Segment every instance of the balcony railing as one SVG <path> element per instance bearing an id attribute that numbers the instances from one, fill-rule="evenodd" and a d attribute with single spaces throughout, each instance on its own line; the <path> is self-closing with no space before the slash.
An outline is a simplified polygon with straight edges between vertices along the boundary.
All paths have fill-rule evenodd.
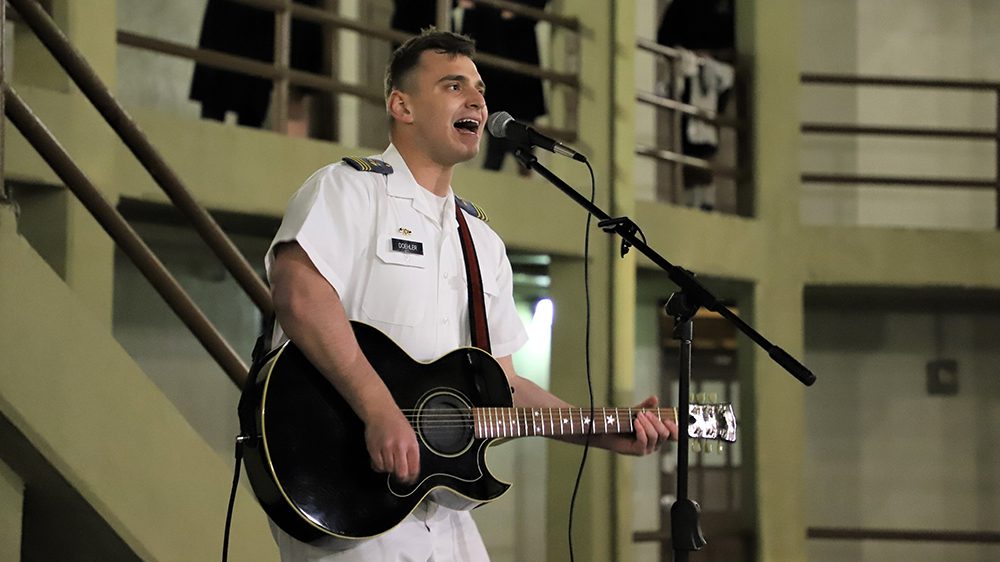
<path id="1" fill-rule="evenodd" d="M 384 102 L 384 95 L 380 88 L 365 84 L 352 83 L 336 75 L 336 70 L 327 76 L 290 68 L 292 19 L 316 23 L 335 30 L 344 30 L 390 43 L 400 43 L 414 35 L 405 32 L 343 16 L 331 9 L 306 6 L 286 0 L 228 0 L 235 3 L 273 12 L 275 16 L 274 62 L 266 62 L 122 30 L 116 35 L 119 45 L 186 59 L 210 67 L 267 79 L 273 82 L 270 128 L 281 133 L 287 130 L 290 87 L 306 87 L 329 96 L 334 100 L 342 95 L 352 96 L 380 106 Z M 561 71 L 521 62 L 479 51 L 474 59 L 479 64 L 541 79 L 549 83 L 552 89 L 564 88 L 566 97 L 565 122 L 558 126 L 540 126 L 547 134 L 568 142 L 577 139 L 577 109 L 580 84 L 578 58 L 581 25 L 577 19 L 500 0 L 473 0 L 478 4 L 509 10 L 515 14 L 548 23 L 553 29 L 567 32 L 564 59 L 571 70 Z M 451 0 L 438 0 L 437 27 L 444 30 L 450 27 Z M 326 41 L 325 48 L 332 49 L 333 41 Z M 332 53 L 326 53 L 327 58 L 332 58 Z"/>
<path id="2" fill-rule="evenodd" d="M 804 135 L 844 135 L 856 137 L 875 136 L 920 139 L 959 140 L 995 143 L 994 157 L 996 171 L 993 177 L 976 178 L 972 177 L 828 173 L 805 171 L 800 175 L 803 184 L 825 184 L 859 186 L 897 186 L 917 188 L 926 187 L 992 190 L 996 192 L 996 227 L 1000 229 L 1000 82 L 873 76 L 861 76 L 805 73 L 800 76 L 802 84 L 826 86 L 850 86 L 858 88 L 871 87 L 901 89 L 940 90 L 956 92 L 978 92 L 992 94 L 997 109 L 994 126 L 986 128 L 888 126 L 857 124 L 803 122 L 800 129 Z"/>
<path id="3" fill-rule="evenodd" d="M 716 111 L 702 108 L 680 101 L 678 93 L 669 88 L 666 96 L 640 90 L 636 94 L 636 101 L 668 113 L 667 127 L 666 142 L 650 145 L 638 143 L 635 150 L 637 155 L 670 165 L 667 177 L 657 176 L 657 192 L 670 203 L 678 204 L 682 203 L 683 171 L 685 167 L 707 170 L 717 177 L 727 178 L 735 183 L 739 191 L 736 195 L 736 214 L 747 216 L 753 213 L 752 195 L 749 191 L 748 139 L 746 124 L 739 119 L 721 115 Z M 735 132 L 737 142 L 735 162 L 728 164 L 684 154 L 682 146 L 682 121 L 685 116 L 695 117 L 715 126 Z M 668 79 L 671 84 L 680 71 L 678 67 L 683 51 L 640 38 L 637 42 L 638 49 L 662 57 L 668 67 Z M 738 107 L 743 105 L 742 82 L 738 76 L 733 89 Z M 664 121 L 657 117 L 658 125 Z"/>

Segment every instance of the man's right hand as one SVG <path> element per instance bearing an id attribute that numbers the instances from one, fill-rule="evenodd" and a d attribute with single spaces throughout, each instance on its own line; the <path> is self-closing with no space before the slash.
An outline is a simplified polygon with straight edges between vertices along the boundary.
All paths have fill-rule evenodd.
<path id="1" fill-rule="evenodd" d="M 420 465 L 417 439 L 413 428 L 399 409 L 395 405 L 384 409 L 366 421 L 365 438 L 373 469 L 379 472 L 393 474 L 400 482 L 413 483 L 419 474 Z"/>
<path id="2" fill-rule="evenodd" d="M 290 242 L 277 246 L 270 276 L 273 300 L 278 321 L 286 333 L 336 388 L 365 424 L 365 439 L 373 468 L 380 472 L 391 473 L 402 482 L 414 482 L 419 473 L 419 450 L 414 430 L 396 404 L 388 390 L 369 363 L 359 347 L 337 291 L 322 275 L 299 244 Z"/>

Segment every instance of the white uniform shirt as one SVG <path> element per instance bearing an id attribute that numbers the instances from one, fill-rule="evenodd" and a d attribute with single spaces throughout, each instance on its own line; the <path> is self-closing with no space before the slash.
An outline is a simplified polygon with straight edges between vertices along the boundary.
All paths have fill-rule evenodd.
<path id="1" fill-rule="evenodd" d="M 452 194 L 447 198 L 442 215 L 415 180 L 396 148 L 392 145 L 379 157 L 394 168 L 391 175 L 359 171 L 341 162 L 316 171 L 293 197 L 264 261 L 269 274 L 275 244 L 294 240 L 303 248 L 317 269 L 336 290 L 350 319 L 364 322 L 382 330 L 415 360 L 430 361 L 470 342 L 467 283 Z M 512 271 L 502 240 L 486 223 L 467 214 L 467 221 L 475 246 L 482 277 L 493 356 L 511 355 L 527 341 L 527 334 L 515 308 L 512 293 Z M 284 342 L 284 334 L 277 328 L 273 343 Z M 408 252 L 396 250 L 402 244 L 415 249 Z"/>
<path id="2" fill-rule="evenodd" d="M 471 345 L 466 274 L 451 188 L 444 203 L 417 184 L 397 149 L 391 145 L 379 158 L 393 167 L 392 175 L 360 171 L 343 163 L 331 164 L 314 173 L 292 197 L 281 225 L 266 255 L 265 266 L 270 276 L 275 244 L 294 240 L 303 248 L 317 269 L 336 290 L 350 319 L 364 322 L 382 330 L 416 361 L 431 361 L 456 348 Z M 390 532 L 345 551 L 335 552 L 300 543 L 272 525 L 284 561 L 425 560 L 489 560 L 469 512 L 458 512 L 426 502 Z M 497 234 L 478 218 L 466 215 L 480 265 L 493 355 L 500 357 L 512 354 L 527 341 L 527 333 L 516 312 L 512 292 L 512 271 L 503 243 Z M 278 345 L 287 339 L 277 325 L 272 342 Z"/>

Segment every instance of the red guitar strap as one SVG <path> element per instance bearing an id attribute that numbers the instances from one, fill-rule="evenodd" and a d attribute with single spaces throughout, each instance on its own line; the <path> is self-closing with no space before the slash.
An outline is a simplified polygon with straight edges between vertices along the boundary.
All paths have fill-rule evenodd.
<path id="1" fill-rule="evenodd" d="M 476 253 L 471 234 L 463 212 L 460 207 L 456 204 L 456 213 L 458 224 L 458 230 L 463 252 L 468 283 L 468 292 L 470 331 L 473 346 L 492 354 L 491 349 L 481 274 Z"/>

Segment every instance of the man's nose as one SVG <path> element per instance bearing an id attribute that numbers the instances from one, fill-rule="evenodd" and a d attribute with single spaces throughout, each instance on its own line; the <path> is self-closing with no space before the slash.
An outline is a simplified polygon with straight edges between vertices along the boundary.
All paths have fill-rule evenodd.
<path id="1" fill-rule="evenodd" d="M 485 107 L 486 103 L 483 93 L 477 90 L 471 95 L 467 101 L 468 106 L 478 108 Z"/>

